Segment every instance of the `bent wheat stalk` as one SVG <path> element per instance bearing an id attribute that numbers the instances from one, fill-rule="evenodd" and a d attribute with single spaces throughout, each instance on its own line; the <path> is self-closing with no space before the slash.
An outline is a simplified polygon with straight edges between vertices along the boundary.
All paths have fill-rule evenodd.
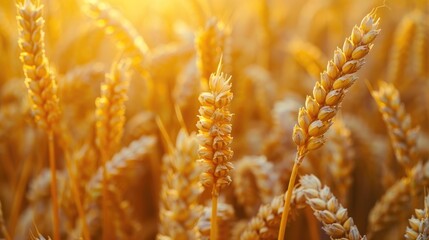
<path id="1" fill-rule="evenodd" d="M 43 27 L 45 22 L 42 13 L 43 6 L 39 0 L 27 0 L 17 4 L 18 14 L 17 18 L 20 37 L 18 43 L 21 49 L 20 58 L 23 64 L 23 68 L 25 76 L 25 83 L 28 89 L 28 94 L 30 98 L 32 111 L 38 126 L 45 130 L 48 136 L 49 159 L 52 181 L 51 188 L 51 192 L 53 211 L 53 233 L 54 239 L 59 239 L 60 235 L 59 210 L 57 196 L 56 166 L 54 146 L 54 132 L 57 127 L 60 113 L 56 82 L 50 70 L 47 58 L 45 54 L 44 35 Z"/>
<path id="2" fill-rule="evenodd" d="M 380 32 L 378 28 L 379 20 L 375 14 L 374 10 L 364 17 L 360 25 L 354 27 L 350 37 L 346 38 L 342 49 L 339 48 L 335 51 L 333 60 L 329 61 L 326 70 L 321 75 L 320 79 L 313 89 L 313 96 L 307 96 L 305 106 L 299 110 L 298 121 L 293 130 L 293 140 L 297 146 L 297 152 L 288 187 L 288 189 L 293 189 L 298 170 L 305 156 L 308 152 L 319 148 L 324 144 L 325 140 L 324 135 L 332 124 L 332 119 L 336 114 L 347 91 L 357 79 L 356 71 L 360 69 L 364 63 L 364 58 L 368 53 L 373 45 L 372 43 Z M 292 191 L 288 191 L 286 197 L 284 208 L 278 239 L 283 240 L 287 221 L 291 196 Z"/>
<path id="3" fill-rule="evenodd" d="M 229 108 L 233 95 L 231 91 L 231 78 L 221 73 L 221 60 L 216 73 L 210 76 L 208 87 L 209 91 L 201 93 L 198 99 L 201 105 L 199 112 L 199 120 L 197 123 L 198 133 L 197 137 L 199 141 L 200 147 L 198 151 L 199 157 L 198 161 L 201 165 L 203 170 L 200 180 L 204 187 L 212 190 L 212 206 L 211 229 L 211 240 L 217 240 L 217 201 L 220 190 L 228 186 L 232 180 L 229 172 L 234 168 L 231 160 L 233 153 L 230 146 L 233 138 L 231 137 L 232 125 L 231 126 L 232 115 L 229 110 Z"/>

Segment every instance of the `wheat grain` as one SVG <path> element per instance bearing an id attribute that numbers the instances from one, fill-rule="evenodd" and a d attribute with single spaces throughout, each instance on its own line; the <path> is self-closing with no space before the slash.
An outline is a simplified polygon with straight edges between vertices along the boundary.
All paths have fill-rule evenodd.
<path id="1" fill-rule="evenodd" d="M 322 187 L 319 179 L 313 175 L 306 175 L 301 178 L 300 183 L 304 190 L 304 193 L 307 200 L 307 204 L 312 208 L 317 219 L 322 222 L 324 231 L 329 235 L 331 239 L 351 239 L 355 240 L 362 239 L 366 239 L 366 237 L 362 237 L 359 232 L 351 217 L 348 217 L 347 209 L 344 208 L 338 201 L 327 186 Z"/>
<path id="2" fill-rule="evenodd" d="M 319 77 L 320 72 L 322 72 L 324 68 L 324 63 L 326 62 L 326 58 L 321 50 L 316 46 L 309 42 L 304 41 L 300 40 L 295 40 L 288 44 L 288 50 L 293 56 L 295 60 L 301 66 L 313 77 L 316 79 Z"/>
<path id="3" fill-rule="evenodd" d="M 133 61 L 132 61 L 134 65 L 137 64 L 142 66 L 146 65 L 149 58 L 149 49 L 146 43 L 142 37 L 129 21 L 119 12 L 106 3 L 98 0 L 87 0 L 85 7 L 85 12 L 91 17 L 95 19 L 100 26 L 104 28 L 106 32 L 113 35 L 117 40 L 118 46 L 123 49 L 125 53 L 129 54 Z"/>
<path id="4" fill-rule="evenodd" d="M 305 106 L 299 110 L 298 121 L 294 128 L 292 137 L 297 147 L 297 153 L 288 188 L 291 189 L 294 185 L 299 166 L 307 152 L 313 150 L 320 148 L 325 142 L 324 135 L 332 124 L 332 119 L 336 114 L 347 91 L 357 79 L 356 72 L 361 68 L 364 63 L 364 58 L 368 53 L 373 45 L 372 43 L 380 32 L 378 28 L 379 20 L 375 14 L 375 9 L 363 18 L 360 25 L 354 27 L 350 37 L 346 38 L 342 49 L 339 48 L 335 51 L 333 60 L 329 61 L 326 70 L 321 75 L 319 80 L 313 89 L 313 96 L 307 96 Z M 283 239 L 288 215 L 288 211 L 291 191 L 286 197 L 284 214 L 282 218 L 282 223 L 280 228 L 279 239 Z"/>
<path id="5" fill-rule="evenodd" d="M 229 185 L 232 181 L 229 172 L 234 168 L 231 160 L 233 153 L 230 146 L 232 139 L 231 135 L 232 127 L 231 121 L 233 116 L 228 109 L 233 97 L 231 90 L 231 77 L 227 77 L 224 73 L 221 73 L 221 62 L 219 62 L 218 68 L 216 73 L 211 75 L 209 81 L 208 86 L 209 92 L 205 92 L 201 93 L 198 99 L 201 105 L 199 112 L 199 121 L 197 122 L 198 134 L 198 138 L 200 146 L 198 153 L 200 158 L 198 161 L 202 167 L 201 182 L 204 187 L 212 190 L 212 222 L 211 226 L 212 232 L 211 239 L 216 240 L 217 229 L 216 226 L 216 218 L 217 198 L 221 189 Z"/>
<path id="6" fill-rule="evenodd" d="M 25 80 L 31 102 L 33 114 L 38 125 L 50 132 L 55 128 L 59 120 L 60 111 L 58 102 L 56 82 L 49 68 L 48 60 L 45 53 L 44 36 L 45 34 L 43 29 L 45 21 L 42 16 L 43 5 L 40 4 L 40 0 L 26 0 L 22 3 L 17 3 L 18 14 L 17 18 L 20 38 L 18 42 L 21 49 L 20 58 L 23 64 L 23 68 L 26 79 Z"/>
<path id="7" fill-rule="evenodd" d="M 261 206 L 256 216 L 251 219 L 245 229 L 242 233 L 240 237 L 241 240 L 262 239 L 275 239 L 278 235 L 280 223 L 283 211 L 284 201 L 284 195 L 280 195 L 275 197 L 274 197 L 270 203 Z M 303 188 L 297 186 L 293 191 L 291 201 L 291 210 L 288 214 L 295 215 L 295 210 L 301 209 L 305 207 L 305 200 Z"/>
<path id="8" fill-rule="evenodd" d="M 343 120 L 337 118 L 333 126 L 333 131 L 329 134 L 330 144 L 327 145 L 328 156 L 324 155 L 328 158 L 326 163 L 328 170 L 330 173 L 330 178 L 333 184 L 332 186 L 334 193 L 337 192 L 336 196 L 343 204 L 347 206 L 349 189 L 352 184 L 353 180 L 352 173 L 354 169 L 354 154 L 353 143 L 351 137 L 351 133 L 349 129 L 345 126 Z"/>
<path id="9" fill-rule="evenodd" d="M 377 233 L 389 227 L 393 223 L 399 221 L 400 214 L 404 212 L 408 212 L 411 208 L 413 188 L 417 197 L 422 188 L 429 183 L 429 163 L 422 164 L 418 163 L 411 171 L 410 177 L 405 177 L 396 182 L 392 187 L 390 187 L 369 213 L 368 236 L 369 239 L 373 239 Z"/>
<path id="10" fill-rule="evenodd" d="M 274 170 L 274 165 L 263 156 L 246 156 L 239 160 L 235 165 L 235 169 L 233 177 L 235 179 L 233 183 L 235 193 L 237 200 L 244 208 L 247 215 L 252 216 L 256 213 L 258 208 L 261 204 L 265 204 L 271 201 L 272 198 L 280 193 L 279 177 Z"/>
<path id="11" fill-rule="evenodd" d="M 428 45 L 429 35 L 428 26 L 427 22 L 428 18 L 427 14 L 420 10 L 415 10 L 412 14 L 416 23 L 416 27 L 414 39 L 414 44 L 411 44 L 412 48 L 411 52 L 412 62 L 411 64 L 413 68 L 414 73 L 419 77 L 428 77 L 428 72 L 426 66 L 428 66 L 429 54 L 428 49 L 429 43 Z"/>
<path id="12" fill-rule="evenodd" d="M 200 169 L 196 166 L 196 161 L 198 157 L 197 153 L 199 145 L 195 134 L 188 135 L 183 128 L 178 134 L 176 142 L 176 146 L 172 153 L 164 157 L 164 165 L 163 184 L 161 192 L 161 198 L 160 219 L 159 230 L 157 238 L 160 239 L 167 237 L 174 239 L 200 239 L 197 225 L 198 220 L 202 213 L 202 206 L 199 206 L 198 199 L 203 190 L 199 180 Z"/>
<path id="13" fill-rule="evenodd" d="M 196 38 L 196 46 L 198 59 L 197 60 L 197 64 L 200 71 L 201 81 L 201 85 L 205 91 L 207 89 L 208 83 L 212 73 L 216 71 L 218 63 L 221 57 L 223 50 L 225 42 L 225 36 L 224 27 L 222 23 L 216 19 L 213 18 L 208 20 L 204 29 L 199 32 Z"/>
<path id="14" fill-rule="evenodd" d="M 156 138 L 152 136 L 144 136 L 139 139 L 134 141 L 127 146 L 123 148 L 117 153 L 113 156 L 111 160 L 106 163 L 106 168 L 110 178 L 115 182 L 126 175 L 128 170 L 129 171 L 134 168 L 138 164 L 146 159 L 152 152 L 154 148 L 156 142 Z M 93 197 L 98 197 L 102 186 L 102 180 L 103 176 L 102 169 L 100 166 L 97 171 L 91 178 L 89 181 L 87 188 L 88 193 Z"/>
<path id="15" fill-rule="evenodd" d="M 409 220 L 409 227 L 407 226 L 405 235 L 405 239 L 410 240 L 421 240 L 428 239 L 429 237 L 429 208 L 428 210 L 429 204 L 429 195 L 425 197 L 425 208 L 423 209 L 415 209 L 415 216 L 413 216 Z"/>
<path id="16" fill-rule="evenodd" d="M 419 159 L 416 144 L 419 131 L 419 127 L 412 127 L 411 118 L 406 112 L 404 106 L 401 101 L 398 90 L 391 84 L 381 81 L 379 91 L 373 91 L 372 94 L 377 103 L 379 109 L 387 126 L 392 145 L 395 150 L 395 155 L 399 163 L 404 167 L 408 173 Z"/>
<path id="17" fill-rule="evenodd" d="M 405 71 L 409 62 L 409 55 L 412 44 L 410 44 L 413 40 L 415 38 L 416 24 L 412 16 L 410 15 L 405 15 L 402 19 L 395 31 L 394 42 L 391 53 L 392 53 L 389 62 L 387 79 L 392 83 L 397 83 L 399 80 L 404 78 Z"/>
<path id="18" fill-rule="evenodd" d="M 125 102 L 127 99 L 127 94 L 129 83 L 129 78 L 128 71 L 129 63 L 126 61 L 122 61 L 113 64 L 110 74 L 107 75 L 101 87 L 101 97 L 97 98 L 96 103 L 96 112 L 97 144 L 100 149 L 106 151 L 108 158 L 117 150 L 123 133 L 123 128 L 125 121 Z"/>
<path id="19" fill-rule="evenodd" d="M 130 213 L 128 203 L 122 199 L 122 190 L 119 186 L 121 179 L 123 179 L 137 166 L 151 156 L 155 147 L 156 139 L 155 137 L 145 136 L 137 140 L 132 142 L 129 146 L 125 147 L 120 151 L 114 155 L 110 161 L 106 163 L 105 169 L 108 175 L 109 180 L 105 194 L 104 190 L 103 179 L 105 176 L 103 167 L 100 167 L 92 177 L 88 184 L 87 191 L 88 198 L 85 206 L 88 224 L 88 225 L 93 236 L 99 234 L 99 230 L 100 214 L 97 203 L 103 189 L 103 197 L 108 196 L 108 201 L 106 205 L 111 207 L 110 211 L 113 211 L 113 216 L 124 215 L 128 215 L 128 220 Z M 121 230 L 122 226 L 126 225 L 127 223 L 114 222 L 117 230 Z M 133 225 L 135 225 L 131 220 L 127 222 Z M 115 220 L 118 221 L 122 221 L 123 217 Z"/>
<path id="20" fill-rule="evenodd" d="M 219 232 L 219 236 L 218 234 L 219 239 L 229 239 L 231 226 L 234 219 L 234 215 L 235 215 L 233 207 L 231 205 L 221 202 L 218 205 L 217 224 L 216 222 Z M 200 216 L 198 223 L 198 229 L 200 233 L 202 240 L 207 240 L 211 239 L 210 235 L 212 226 L 211 215 L 211 208 L 207 206 L 203 210 L 202 216 Z"/>

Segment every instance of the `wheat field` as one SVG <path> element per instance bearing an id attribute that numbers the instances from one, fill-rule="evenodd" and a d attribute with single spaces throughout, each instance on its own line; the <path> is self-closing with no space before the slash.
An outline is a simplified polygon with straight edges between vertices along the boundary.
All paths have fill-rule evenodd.
<path id="1" fill-rule="evenodd" d="M 189 239 L 236 240 L 266 239 L 291 240 L 366 239 L 370 240 L 429 239 L 429 41 L 429 0 L 348 1 L 344 0 L 251 0 L 247 1 L 233 0 L 1 0 L 0 8 L 0 239 L 133 239 L 182 240 Z"/>

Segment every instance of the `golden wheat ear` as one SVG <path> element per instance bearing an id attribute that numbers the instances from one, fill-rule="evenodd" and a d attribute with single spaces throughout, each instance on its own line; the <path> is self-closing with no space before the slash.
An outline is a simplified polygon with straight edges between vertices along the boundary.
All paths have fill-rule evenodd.
<path id="1" fill-rule="evenodd" d="M 57 85 L 49 66 L 48 60 L 45 53 L 44 32 L 44 27 L 45 21 L 42 15 L 43 6 L 39 0 L 26 0 L 16 4 L 18 13 L 17 18 L 19 34 L 18 44 L 21 50 L 20 58 L 23 64 L 23 69 L 25 77 L 25 83 L 27 87 L 33 115 L 38 126 L 45 130 L 48 136 L 48 141 L 49 163 L 51 171 L 52 182 L 51 189 L 51 195 L 53 206 L 53 231 L 54 239 L 58 240 L 60 236 L 60 223 L 59 210 L 57 196 L 56 165 L 54 143 L 54 134 L 58 129 L 60 117 L 60 113 L 59 100 L 57 94 Z"/>
<path id="2" fill-rule="evenodd" d="M 294 165 L 288 187 L 288 189 L 293 189 L 300 164 L 308 152 L 320 148 L 325 142 L 325 134 L 329 129 L 333 122 L 333 118 L 335 117 L 348 90 L 358 78 L 356 72 L 364 65 L 365 61 L 364 57 L 367 55 L 373 46 L 372 42 L 376 39 L 380 31 L 379 26 L 379 19 L 375 14 L 375 9 L 363 18 L 359 26 L 355 25 L 350 36 L 345 39 L 342 49 L 338 48 L 335 50 L 333 59 L 328 62 L 326 69 L 320 76 L 313 89 L 312 96 L 307 96 L 304 107 L 299 110 L 298 121 L 293 130 L 293 134 L 292 138 L 297 147 L 297 152 Z M 289 206 L 292 191 L 289 191 L 286 198 L 282 220 L 278 239 L 283 240 L 288 216 Z"/>
<path id="3" fill-rule="evenodd" d="M 409 226 L 407 226 L 405 234 L 405 239 L 410 240 L 415 240 L 428 239 L 429 237 L 429 195 L 426 195 L 424 203 L 424 209 L 415 209 L 415 215 L 412 216 L 409 220 Z"/>
<path id="4" fill-rule="evenodd" d="M 211 190 L 212 196 L 212 210 L 211 239 L 217 239 L 216 217 L 217 207 L 217 200 L 220 190 L 230 185 L 231 181 L 230 172 L 233 168 L 232 160 L 233 152 L 230 145 L 233 139 L 231 135 L 232 129 L 232 115 L 229 110 L 233 95 L 231 91 L 231 76 L 227 76 L 221 72 L 221 63 L 220 61 L 216 73 L 211 74 L 208 85 L 208 91 L 201 93 L 198 99 L 201 105 L 199 112 L 199 120 L 197 123 L 198 133 L 197 137 L 200 145 L 198 152 L 199 156 L 198 162 L 202 165 L 203 172 L 200 179 L 203 186 Z"/>
<path id="5" fill-rule="evenodd" d="M 380 232 L 390 228 L 393 224 L 402 220 L 401 217 L 405 212 L 410 212 L 412 208 L 411 203 L 412 205 L 413 196 L 418 196 L 422 193 L 423 189 L 429 182 L 429 162 L 423 163 L 420 162 L 412 168 L 410 175 L 399 180 L 387 190 L 384 194 L 371 210 L 368 219 L 368 239 L 376 239 Z"/>
<path id="6" fill-rule="evenodd" d="M 182 128 L 178 133 L 175 147 L 169 154 L 164 156 L 163 161 L 163 170 L 161 195 L 160 218 L 159 229 L 157 239 L 163 239 L 167 237 L 174 239 L 200 239 L 201 237 L 197 227 L 198 220 L 202 214 L 202 206 L 200 206 L 198 200 L 203 189 L 199 181 L 200 170 L 197 165 L 198 153 L 198 149 L 199 145 L 195 133 L 189 134 Z"/>
<path id="7" fill-rule="evenodd" d="M 273 164 L 267 160 L 265 156 L 245 156 L 236 162 L 233 176 L 234 180 L 233 182 L 234 192 L 238 202 L 243 206 L 245 211 L 248 216 L 254 216 L 256 213 L 260 205 L 269 203 L 273 197 L 281 193 L 281 187 L 278 174 L 274 170 L 275 168 Z"/>
<path id="8" fill-rule="evenodd" d="M 307 200 L 307 204 L 312 208 L 317 219 L 322 223 L 324 231 L 333 239 L 348 239 L 353 240 L 366 239 L 366 236 L 361 236 L 357 227 L 354 223 L 352 218 L 348 216 L 347 210 L 340 204 L 338 200 L 331 192 L 329 187 L 325 186 L 322 187 L 320 180 L 314 175 L 305 175 L 300 179 L 300 183 L 304 191 L 305 196 Z"/>
<path id="9" fill-rule="evenodd" d="M 404 167 L 405 171 L 409 174 L 412 168 L 419 160 L 419 156 L 417 150 L 417 142 L 419 131 L 419 127 L 413 127 L 410 115 L 406 113 L 404 104 L 401 101 L 398 91 L 392 83 L 380 82 L 380 89 L 371 93 L 377 104 L 379 110 L 383 117 L 384 122 L 387 126 L 392 146 L 395 151 L 395 155 L 398 162 Z"/>
<path id="10" fill-rule="evenodd" d="M 117 42 L 118 47 L 124 50 L 125 53 L 133 60 L 132 63 L 140 65 L 149 60 L 149 49 L 143 38 L 134 27 L 121 13 L 105 2 L 98 0 L 86 0 L 85 3 L 84 10 L 87 15 L 97 21 L 97 24 L 104 29 L 106 33 L 113 35 Z"/>

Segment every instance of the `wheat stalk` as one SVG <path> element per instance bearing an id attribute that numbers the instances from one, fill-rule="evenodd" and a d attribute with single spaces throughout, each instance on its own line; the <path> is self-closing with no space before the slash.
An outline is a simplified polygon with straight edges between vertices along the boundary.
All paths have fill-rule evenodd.
<path id="1" fill-rule="evenodd" d="M 106 75 L 105 81 L 102 83 L 101 90 L 101 97 L 96 99 L 96 142 L 101 154 L 102 166 L 104 170 L 103 173 L 103 187 L 103 230 L 107 231 L 102 233 L 105 240 L 110 234 L 108 231 L 110 230 L 109 223 L 109 214 L 107 198 L 108 173 L 106 167 L 106 162 L 118 148 L 122 137 L 125 118 L 125 102 L 127 99 L 127 93 L 129 82 L 128 70 L 129 62 L 123 60 L 113 64 L 111 70 L 110 74 Z"/>
<path id="2" fill-rule="evenodd" d="M 229 239 L 232 223 L 234 219 L 235 214 L 233 206 L 225 203 L 220 202 L 218 206 L 218 213 L 216 217 L 216 224 L 219 232 L 217 237 L 220 239 Z M 209 206 L 206 206 L 203 210 L 202 214 L 199 219 L 198 224 L 198 230 L 200 234 L 200 240 L 207 240 L 212 239 L 210 235 L 211 235 L 211 231 L 213 222 L 211 218 L 211 210 Z"/>
<path id="3" fill-rule="evenodd" d="M 169 155 L 165 156 L 163 161 L 164 165 L 163 183 L 161 191 L 161 198 L 160 219 L 159 230 L 157 238 L 160 239 L 167 237 L 174 239 L 200 239 L 197 225 L 198 220 L 202 213 L 202 207 L 198 204 L 198 199 L 203 190 L 199 180 L 199 176 L 200 172 L 196 165 L 197 155 L 199 145 L 195 134 L 189 135 L 183 128 L 178 134 L 175 148 Z"/>
<path id="4" fill-rule="evenodd" d="M 201 105 L 199 112 L 199 121 L 197 122 L 198 134 L 198 138 L 200 146 L 198 152 L 200 159 L 198 162 L 202 165 L 203 172 L 201 175 L 201 182 L 204 187 L 212 190 L 212 210 L 211 239 L 216 240 L 217 233 L 216 222 L 216 216 L 217 200 L 220 190 L 229 185 L 232 181 L 229 173 L 233 168 L 231 160 L 233 153 L 230 146 L 232 139 L 231 135 L 232 127 L 231 123 L 232 115 L 228 109 L 233 97 L 231 90 L 230 78 L 221 73 L 221 62 L 219 62 L 218 68 L 216 73 L 211 75 L 208 86 L 209 92 L 205 92 L 201 93 L 198 99 Z"/>
<path id="5" fill-rule="evenodd" d="M 419 159 L 417 151 L 417 140 L 419 131 L 419 127 L 412 127 L 411 118 L 406 112 L 404 106 L 401 101 L 398 90 L 392 84 L 384 82 L 380 82 L 380 86 L 378 91 L 372 91 L 372 95 L 376 101 L 379 109 L 387 126 L 389 134 L 395 153 L 397 160 L 405 169 L 408 174 Z"/>
<path id="6" fill-rule="evenodd" d="M 428 194 L 425 198 L 425 204 L 424 209 L 415 209 L 415 216 L 413 215 L 409 220 L 409 227 L 407 226 L 405 234 L 405 239 L 410 240 L 420 240 L 429 239 L 429 208 L 428 210 L 429 204 L 429 196 Z"/>
<path id="7" fill-rule="evenodd" d="M 419 194 L 419 190 L 429 183 L 429 162 L 423 164 L 419 163 L 413 168 L 409 177 L 405 177 L 396 182 L 393 186 L 391 186 L 371 210 L 369 214 L 368 234 L 368 238 L 372 239 L 375 234 L 389 227 L 392 223 L 397 222 L 399 217 L 402 212 L 406 212 L 410 209 L 413 195 L 413 189 L 418 190 L 414 193 L 417 197 Z"/>
<path id="8" fill-rule="evenodd" d="M 372 43 L 380 32 L 378 28 L 379 20 L 375 14 L 375 10 L 364 17 L 360 25 L 354 27 L 350 37 L 345 40 L 342 50 L 339 48 L 335 51 L 333 60 L 329 61 L 326 70 L 321 75 L 320 79 L 313 89 L 313 96 L 307 96 L 305 106 L 299 110 L 298 119 L 298 124 L 295 125 L 293 133 L 293 139 L 297 147 L 297 153 L 288 189 L 292 189 L 294 184 L 299 167 L 303 159 L 307 152 L 321 147 L 325 141 L 324 133 L 328 130 L 332 123 L 332 119 L 336 114 L 347 91 L 357 79 L 356 72 L 364 63 L 364 58 L 368 53 L 372 47 Z M 287 221 L 290 200 L 292 192 L 290 190 L 286 196 L 285 206 L 278 239 L 283 240 Z"/>
<path id="9" fill-rule="evenodd" d="M 60 234 L 59 211 L 57 196 L 56 175 L 56 167 L 54 147 L 54 132 L 58 124 L 60 113 L 56 82 L 50 70 L 47 58 L 45 54 L 44 35 L 43 27 L 45 22 L 42 16 L 42 11 L 43 7 L 39 0 L 27 0 L 17 4 L 18 14 L 17 18 L 20 37 L 18 43 L 21 49 L 20 58 L 23 64 L 23 68 L 25 76 L 25 81 L 30 99 L 32 111 L 37 124 L 47 132 L 48 138 L 49 161 L 50 165 L 52 182 L 51 187 L 51 194 L 53 206 L 53 231 L 55 240 L 59 239 Z"/>
<path id="10" fill-rule="evenodd" d="M 270 162 L 268 162 L 265 156 L 246 156 L 239 160 L 235 165 L 235 169 L 233 177 L 235 179 L 233 183 L 235 193 L 237 200 L 244 208 L 247 215 L 252 216 L 256 212 L 259 205 L 269 203 L 273 197 L 278 195 L 281 191 L 279 183 L 279 177 L 274 170 L 274 165 Z"/>

